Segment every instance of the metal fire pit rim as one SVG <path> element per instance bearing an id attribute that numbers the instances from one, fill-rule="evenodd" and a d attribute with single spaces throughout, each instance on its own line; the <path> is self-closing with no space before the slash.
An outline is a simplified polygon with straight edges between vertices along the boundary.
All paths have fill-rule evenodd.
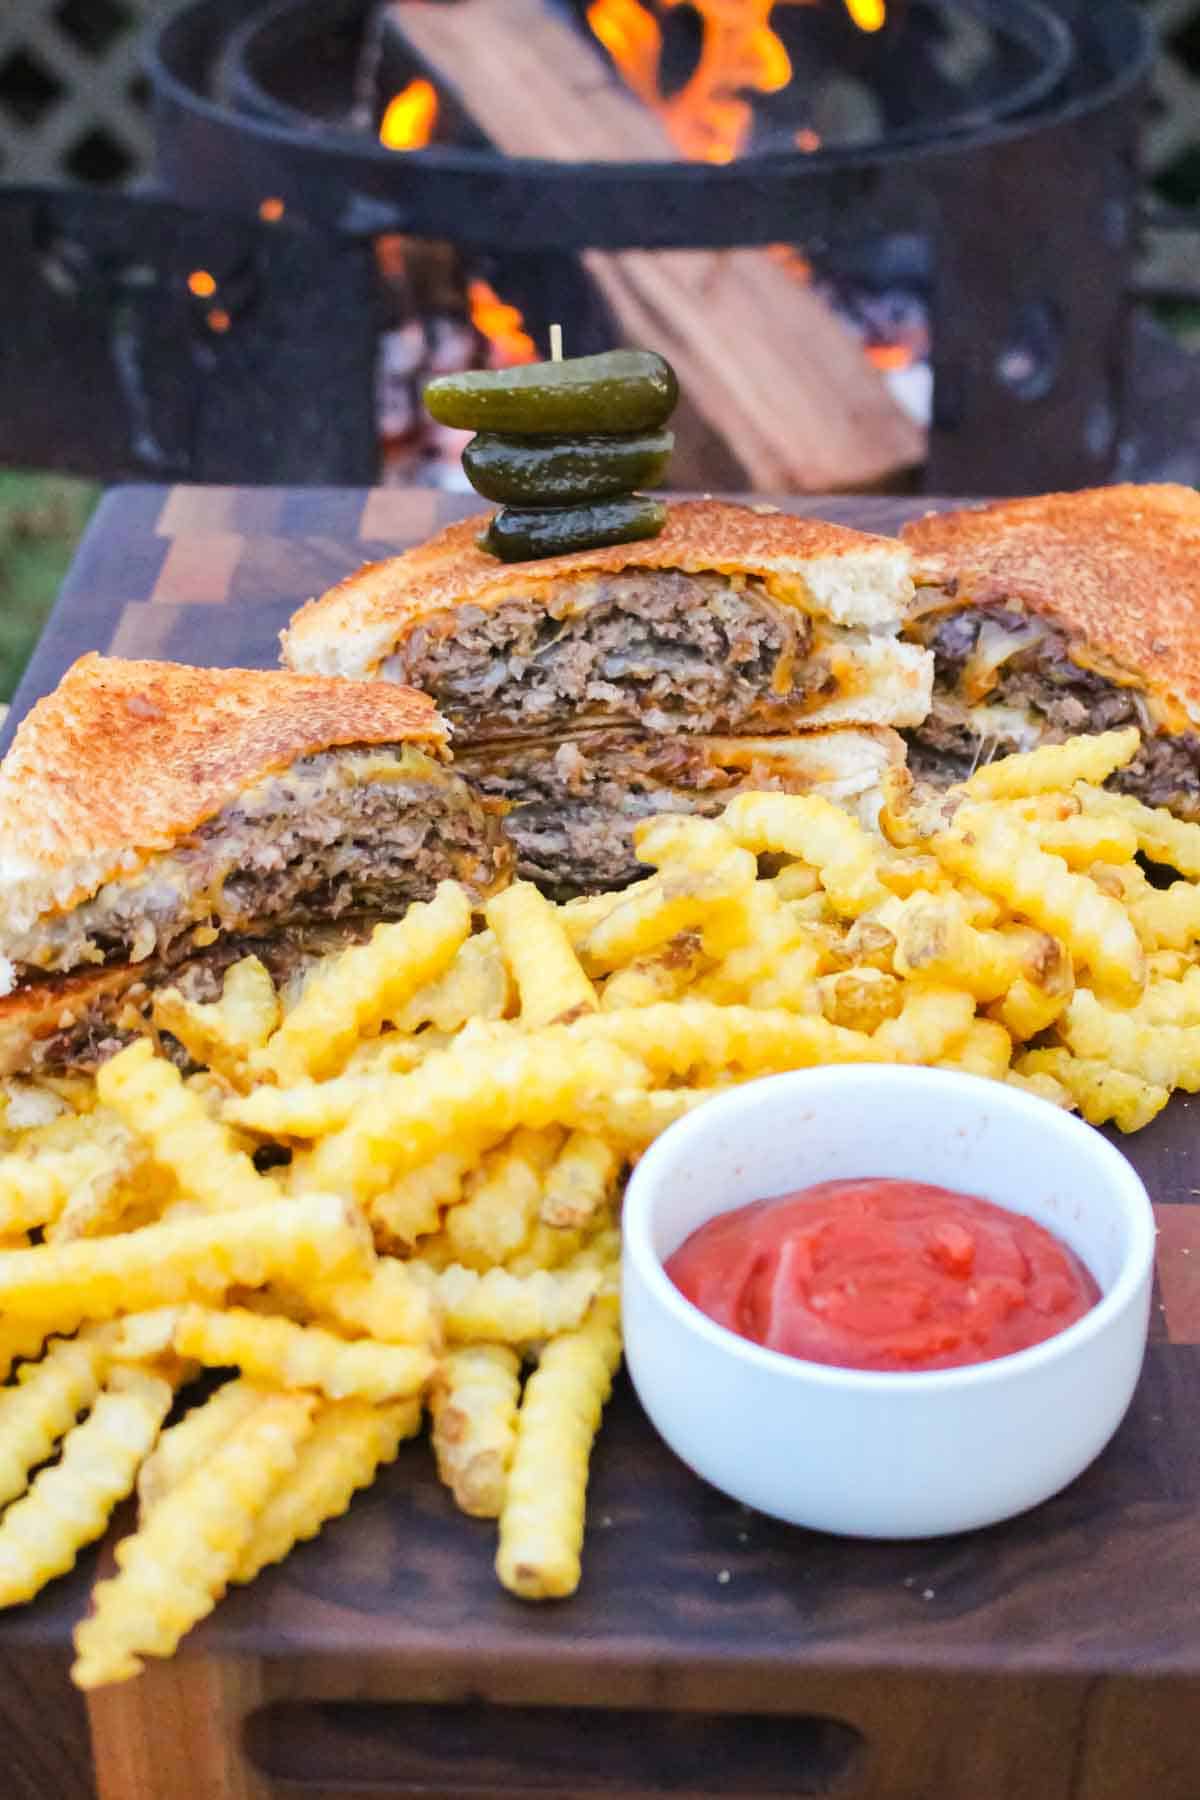
<path id="1" fill-rule="evenodd" d="M 918 0 L 936 13 L 967 12 L 979 15 L 1020 44 L 1041 66 L 988 105 L 965 106 L 926 125 L 895 129 L 871 149 L 893 152 L 912 146 L 960 138 L 1005 119 L 1036 116 L 1065 75 L 1075 53 L 1074 32 L 1048 0 Z M 298 23 L 323 5 L 330 16 L 318 23 L 366 21 L 377 0 L 340 0 L 330 9 L 327 0 L 274 0 L 236 29 L 228 46 L 228 63 L 236 72 L 236 85 L 254 110 L 285 123 L 291 119 L 298 129 L 313 129 L 310 115 L 264 88 L 252 62 L 263 38 L 294 20 Z M 320 128 L 360 147 L 362 134 L 331 121 Z M 522 160 L 490 149 L 464 147 L 462 153 L 485 162 L 500 156 L 506 162 Z M 823 154 L 820 148 L 801 153 L 806 161 Z M 765 153 L 757 152 L 738 161 L 762 161 Z M 621 167 L 663 166 L 625 163 Z"/>
<path id="2" fill-rule="evenodd" d="M 1032 138 L 1109 107 L 1143 81 L 1155 49 L 1146 17 L 1126 0 L 1110 0 L 1093 26 L 1107 34 L 1111 70 L 1086 91 L 1031 117 L 997 122 L 938 141 L 811 152 L 766 153 L 723 165 L 681 161 L 577 164 L 436 146 L 401 156 L 372 140 L 320 126 L 306 129 L 232 110 L 206 96 L 178 67 L 196 53 L 189 36 L 230 28 L 244 11 L 239 0 L 189 0 L 150 33 L 143 61 L 153 89 L 161 164 L 172 192 L 208 205 L 220 188 L 231 211 L 255 205 L 262 196 L 277 195 L 302 216 L 351 236 L 372 237 L 388 231 L 440 239 L 449 232 L 464 247 L 524 252 L 641 249 L 717 249 L 795 239 L 805 229 L 804 206 L 885 174 L 937 165 Z M 646 209 L 630 206 L 631 197 L 648 193 L 662 200 L 648 224 Z M 223 153 L 230 165 L 224 184 L 209 175 Z M 323 186 L 337 194 L 336 206 L 321 205 Z"/>

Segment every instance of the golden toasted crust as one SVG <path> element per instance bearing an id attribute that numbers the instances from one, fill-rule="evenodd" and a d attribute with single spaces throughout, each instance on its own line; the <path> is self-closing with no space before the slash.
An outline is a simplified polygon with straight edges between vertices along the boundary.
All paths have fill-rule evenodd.
<path id="1" fill-rule="evenodd" d="M 37 1061 L 37 1045 L 87 1020 L 92 1014 L 116 1007 L 124 993 L 145 978 L 145 969 L 124 964 L 26 983 L 0 999 L 0 1076 L 24 1072 Z"/>
<path id="2" fill-rule="evenodd" d="M 430 615 L 467 604 L 490 610 L 509 597 L 542 598 L 559 582 L 582 575 L 669 568 L 692 573 L 738 573 L 763 578 L 777 598 L 797 602 L 836 582 L 840 573 L 857 587 L 867 571 L 876 584 L 867 608 L 882 615 L 846 622 L 893 624 L 912 593 L 907 554 L 896 541 L 776 510 L 707 499 L 669 503 L 665 528 L 656 538 L 509 565 L 479 548 L 476 540 L 489 515 L 464 519 L 400 556 L 366 566 L 299 610 L 282 636 L 285 664 L 368 676 L 412 628 Z"/>
<path id="3" fill-rule="evenodd" d="M 61 870 L 76 890 L 90 891 L 132 859 L 169 847 L 222 809 L 253 783 L 309 754 L 352 744 L 408 743 L 439 756 L 448 733 L 431 699 L 410 689 L 272 672 L 193 668 L 167 663 L 127 661 L 88 654 L 75 663 L 52 694 L 37 703 L 24 720 L 0 769 L 0 901 L 35 868 L 43 879 Z"/>
<path id="4" fill-rule="evenodd" d="M 906 527 L 902 535 L 917 557 L 917 581 L 956 580 L 964 604 L 1017 600 L 1066 630 L 1074 645 L 1112 674 L 1122 672 L 1147 691 L 1178 703 L 1194 721 L 1200 716 L 1200 495 L 1180 485 L 1131 485 L 1055 494 L 926 516 Z"/>

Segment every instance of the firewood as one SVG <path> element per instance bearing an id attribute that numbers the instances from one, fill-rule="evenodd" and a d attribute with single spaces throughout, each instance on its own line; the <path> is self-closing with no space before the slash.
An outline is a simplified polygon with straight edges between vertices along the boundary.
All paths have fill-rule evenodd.
<path id="1" fill-rule="evenodd" d="M 658 349 L 674 363 L 686 401 L 674 423 L 679 446 L 671 475 L 676 484 L 726 486 L 731 472 L 742 471 L 743 483 L 763 491 L 825 491 L 869 486 L 924 460 L 924 434 L 896 402 L 852 333 L 813 289 L 757 248 L 726 250 L 585 252 L 583 262 L 607 300 L 626 342 Z M 389 18 L 423 68 L 457 99 L 495 148 L 507 154 L 578 161 L 670 159 L 676 154 L 658 117 L 630 93 L 583 31 L 539 0 L 466 0 L 434 5 L 392 0 Z"/>

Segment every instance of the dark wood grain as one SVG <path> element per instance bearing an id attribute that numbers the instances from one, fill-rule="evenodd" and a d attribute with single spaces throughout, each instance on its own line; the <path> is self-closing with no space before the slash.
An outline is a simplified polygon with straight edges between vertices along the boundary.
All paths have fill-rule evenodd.
<path id="1" fill-rule="evenodd" d="M 1020 1520 L 926 1544 L 853 1542 L 784 1527 L 745 1510 L 700 1482 L 659 1443 L 622 1380 L 595 1453 L 583 1587 L 569 1603 L 531 1608 L 501 1592 L 493 1576 L 494 1530 L 455 1511 L 419 1441 L 318 1540 L 224 1601 L 173 1664 L 90 1702 L 104 1800 L 275 1800 L 275 1795 L 488 1794 L 827 1792 L 864 1800 L 1195 1800 L 1200 1780 L 1189 1722 L 1200 1692 L 1200 1196 L 1199 1100 L 1179 1096 L 1148 1130 L 1120 1143 L 1148 1184 L 1162 1223 L 1153 1341 L 1133 1407 L 1111 1446 L 1068 1490 Z M 86 648 L 269 666 L 277 632 L 298 603 L 366 558 L 392 553 L 473 504 L 434 493 L 138 488 L 110 494 L 93 524 L 14 706 L 14 719 Z M 0 1618 L 0 1683 L 12 1679 L 9 1713 L 24 1717 L 16 1670 L 42 1673 L 40 1716 L 52 1724 L 43 1783 L 0 1700 L 22 1800 L 79 1796 L 78 1703 L 61 1686 L 67 1635 L 86 1603 L 94 1557 L 31 1605 Z M 586 1741 L 590 1709 L 624 1709 L 629 1746 L 606 1754 L 602 1727 L 570 1778 L 571 1733 L 532 1713 L 489 1735 L 489 1707 L 572 1708 L 572 1729 Z M 885 530 L 932 503 L 881 499 L 779 504 Z M 727 1716 L 706 1763 L 678 1720 L 706 1712 Z M 834 1782 L 829 1720 L 847 1723 L 865 1744 Z M 750 1714 L 791 1720 L 774 1763 Z M 449 1707 L 439 1731 L 436 1716 L 391 1707 Z"/>

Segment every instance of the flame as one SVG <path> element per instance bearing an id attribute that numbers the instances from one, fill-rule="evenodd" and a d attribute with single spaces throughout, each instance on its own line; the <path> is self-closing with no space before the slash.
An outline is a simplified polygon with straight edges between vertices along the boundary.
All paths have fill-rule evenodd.
<path id="1" fill-rule="evenodd" d="M 387 148 L 404 151 L 422 148 L 429 143 L 437 120 L 439 102 L 437 92 L 432 83 L 422 77 L 413 80 L 389 101 L 379 128 L 379 139 Z"/>
<path id="2" fill-rule="evenodd" d="M 534 341 L 524 329 L 523 315 L 518 308 L 501 300 L 488 283 L 480 279 L 472 279 L 468 284 L 468 298 L 472 322 L 490 344 L 496 362 L 501 366 L 536 361 L 537 353 Z"/>
<path id="3" fill-rule="evenodd" d="M 658 19 L 641 0 L 592 0 L 586 13 L 590 28 L 611 56 L 630 90 L 661 117 L 671 139 L 686 158 L 728 163 L 743 149 L 753 123 L 753 105 L 743 97 L 746 91 L 769 94 L 785 88 L 793 77 L 788 51 L 769 23 L 777 0 L 690 0 L 702 23 L 700 59 L 685 86 L 668 99 L 661 91 L 662 32 Z M 886 0 L 844 0 L 851 19 L 863 31 L 876 31 L 885 23 Z M 815 133 L 800 133 L 796 141 L 803 150 L 820 147 Z M 682 0 L 660 0 L 663 7 L 676 7 Z"/>

